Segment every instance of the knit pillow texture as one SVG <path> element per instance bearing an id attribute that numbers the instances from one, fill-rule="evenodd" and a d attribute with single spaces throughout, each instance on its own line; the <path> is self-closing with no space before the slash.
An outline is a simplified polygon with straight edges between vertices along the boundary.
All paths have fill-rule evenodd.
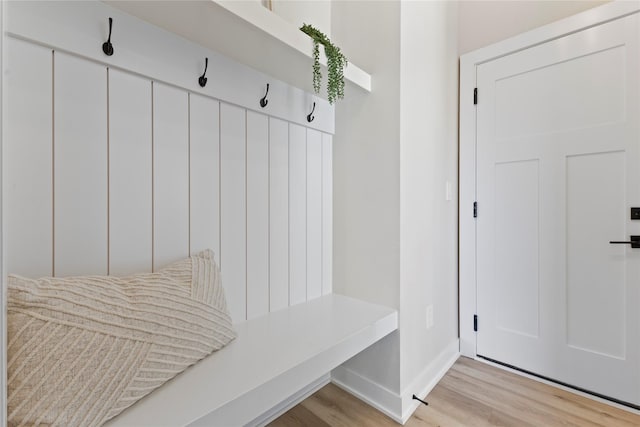
<path id="1" fill-rule="evenodd" d="M 222 348 L 236 337 L 220 280 L 220 274 L 212 251 L 207 250 L 155 272 L 122 277 L 106 276 L 85 276 L 32 279 L 11 275 L 8 279 L 7 319 L 8 335 L 7 357 L 8 369 L 8 426 L 30 425 L 77 426 L 101 425 L 190 366 L 211 353 Z"/>

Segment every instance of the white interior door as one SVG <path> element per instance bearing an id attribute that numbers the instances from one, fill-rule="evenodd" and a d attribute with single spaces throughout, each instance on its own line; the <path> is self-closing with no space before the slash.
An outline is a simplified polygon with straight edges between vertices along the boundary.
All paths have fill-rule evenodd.
<path id="1" fill-rule="evenodd" d="M 634 14 L 482 64 L 477 67 L 478 104 L 477 109 L 477 309 L 478 317 L 477 354 L 555 380 L 628 403 L 640 405 L 640 249 L 608 243 L 640 235 L 640 220 L 631 220 L 631 207 L 640 207 L 639 59 L 639 14 Z"/>

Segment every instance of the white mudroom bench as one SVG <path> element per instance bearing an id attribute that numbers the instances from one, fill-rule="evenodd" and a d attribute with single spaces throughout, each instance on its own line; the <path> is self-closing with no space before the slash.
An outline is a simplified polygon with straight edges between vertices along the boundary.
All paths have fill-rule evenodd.
<path id="1" fill-rule="evenodd" d="M 226 347 L 194 365 L 109 422 L 106 426 L 218 426 L 263 425 L 300 400 L 330 381 L 330 371 L 391 332 L 397 329 L 398 319 L 396 310 L 336 294 L 331 294 L 261 316 L 235 325 L 239 336 Z"/>

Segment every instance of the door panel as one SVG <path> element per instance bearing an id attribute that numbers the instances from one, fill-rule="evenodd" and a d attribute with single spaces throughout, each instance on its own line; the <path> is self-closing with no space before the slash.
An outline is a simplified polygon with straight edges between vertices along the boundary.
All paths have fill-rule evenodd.
<path id="1" fill-rule="evenodd" d="M 549 64 L 540 68 L 528 70 L 516 75 L 508 76 L 496 81 L 496 137 L 501 138 L 515 138 L 522 135 L 539 134 L 562 131 L 615 122 L 625 119 L 625 96 L 624 71 L 625 51 L 624 47 L 619 46 L 602 51 L 589 53 L 584 56 Z M 547 105 L 545 109 L 540 109 L 539 105 Z M 525 104 L 520 100 L 528 100 Z"/>
<path id="2" fill-rule="evenodd" d="M 612 357 L 623 358 L 625 345 L 625 248 L 602 244 L 593 245 L 592 241 L 607 242 L 611 236 L 624 236 L 625 228 L 625 153 L 620 151 L 567 157 L 567 334 L 567 344 L 578 349 L 601 353 Z"/>
<path id="3" fill-rule="evenodd" d="M 533 337 L 539 337 L 539 279 L 538 275 L 539 257 L 538 227 L 539 217 L 539 199 L 538 195 L 539 175 L 539 160 L 535 160 L 497 163 L 495 168 L 496 178 L 496 224 L 504 224 L 500 227 L 496 227 L 496 255 L 495 264 L 504 268 L 496 268 L 496 282 L 500 287 L 498 294 L 505 302 L 498 304 L 497 322 L 498 328 Z M 518 222 L 508 220 L 511 218 L 518 218 Z"/>
<path id="4" fill-rule="evenodd" d="M 477 354 L 578 387 L 634 404 L 640 404 L 640 318 L 638 311 L 640 280 L 640 250 L 609 244 L 609 240 L 628 240 L 630 235 L 640 234 L 640 221 L 630 221 L 630 206 L 640 206 L 640 135 L 638 131 L 640 90 L 638 85 L 639 19 L 635 14 L 477 66 L 479 101 L 477 108 L 477 190 L 479 213 L 477 220 L 477 258 L 478 320 Z"/>

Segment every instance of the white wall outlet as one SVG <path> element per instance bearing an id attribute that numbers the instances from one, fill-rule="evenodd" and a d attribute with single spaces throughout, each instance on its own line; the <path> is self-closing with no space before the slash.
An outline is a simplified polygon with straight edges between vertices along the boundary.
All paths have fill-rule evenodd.
<path id="1" fill-rule="evenodd" d="M 433 325 L 434 321 L 433 310 L 433 305 L 428 305 L 426 309 L 426 328 L 429 329 L 434 326 Z"/>
<path id="2" fill-rule="evenodd" d="M 453 189 L 452 182 L 450 181 L 446 181 L 445 198 L 446 201 L 451 201 L 453 197 Z"/>

